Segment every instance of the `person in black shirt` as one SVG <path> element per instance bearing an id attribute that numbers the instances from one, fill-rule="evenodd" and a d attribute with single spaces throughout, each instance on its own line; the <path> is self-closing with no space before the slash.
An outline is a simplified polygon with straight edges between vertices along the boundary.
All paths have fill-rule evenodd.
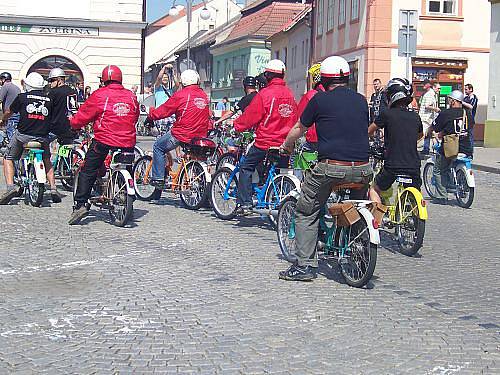
<path id="1" fill-rule="evenodd" d="M 438 138 L 442 139 L 444 135 L 459 134 L 459 153 L 465 154 L 468 157 L 472 158 L 473 154 L 473 148 L 470 137 L 470 127 L 474 120 L 470 111 L 463 106 L 464 94 L 458 90 L 453 90 L 448 97 L 448 102 L 449 108 L 441 111 L 432 126 L 434 131 L 438 134 Z M 447 204 L 447 189 L 449 185 L 449 172 L 453 159 L 445 158 L 442 146 L 437 151 L 433 172 L 436 190 L 436 197 L 433 201 L 438 204 Z"/>
<path id="2" fill-rule="evenodd" d="M 225 114 L 218 120 L 213 125 L 217 125 L 230 118 L 239 112 L 243 113 L 257 93 L 257 82 L 254 76 L 246 76 L 243 81 L 243 85 L 244 91 L 246 95 L 240 99 L 236 105 L 234 110 L 229 112 Z"/>
<path id="3" fill-rule="evenodd" d="M 371 96 L 369 104 L 370 112 L 370 123 L 374 123 L 382 112 L 387 108 L 387 98 L 384 92 L 385 92 L 380 79 L 376 78 L 373 82 L 374 92 Z"/>
<path id="4" fill-rule="evenodd" d="M 75 137 L 75 134 L 71 128 L 69 122 L 69 116 L 74 115 L 78 109 L 78 105 L 77 92 L 65 84 L 66 73 L 60 68 L 55 68 L 50 71 L 48 80 L 50 85 L 49 96 L 51 98 L 53 105 L 53 115 L 51 121 L 51 127 L 50 132 L 58 136 L 58 144 L 72 144 Z"/>
<path id="5" fill-rule="evenodd" d="M 290 131 L 281 148 L 291 153 L 296 140 L 303 136 L 309 127 L 315 124 L 318 137 L 318 157 L 319 161 L 312 171 L 306 175 L 297 204 L 295 219 L 296 237 L 295 264 L 279 274 L 280 279 L 295 281 L 310 281 L 315 278 L 318 262 L 316 255 L 320 210 L 324 206 L 334 187 L 344 183 L 361 183 L 368 186 L 373 174 L 369 161 L 369 146 L 368 137 L 369 113 L 366 98 L 346 87 L 349 81 L 350 71 L 348 62 L 340 56 L 332 56 L 323 61 L 320 68 L 321 82 L 326 91 L 317 93 L 309 102 L 301 116 L 300 120 Z"/>
<path id="6" fill-rule="evenodd" d="M 413 89 L 411 84 L 407 79 L 394 78 L 386 85 L 386 94 L 389 104 L 389 108 L 383 110 L 375 121 L 369 128 L 369 135 L 373 136 L 378 129 L 384 129 L 385 149 L 386 149 L 383 169 L 377 175 L 370 191 L 370 198 L 374 201 L 381 203 L 380 192 L 390 189 L 399 174 L 411 177 L 413 186 L 420 190 L 422 181 L 420 175 L 420 159 L 417 150 L 417 142 L 423 135 L 423 125 L 419 115 L 407 106 L 413 101 Z"/>
<path id="7" fill-rule="evenodd" d="M 51 194 L 55 187 L 55 180 L 53 168 L 50 159 L 50 152 L 48 142 L 48 137 L 50 126 L 50 121 L 53 109 L 52 99 L 43 93 L 44 79 L 40 74 L 33 72 L 28 75 L 24 82 L 26 92 L 18 95 L 10 106 L 12 113 L 20 113 L 20 120 L 18 126 L 9 144 L 4 162 L 4 173 L 8 190 L 0 197 L 0 204 L 8 204 L 13 197 L 18 193 L 18 189 L 14 184 L 14 161 L 19 160 L 23 152 L 23 145 L 34 140 L 43 144 L 43 158 L 48 180 L 51 187 Z M 57 203 L 62 200 L 52 197 L 53 202 Z"/>

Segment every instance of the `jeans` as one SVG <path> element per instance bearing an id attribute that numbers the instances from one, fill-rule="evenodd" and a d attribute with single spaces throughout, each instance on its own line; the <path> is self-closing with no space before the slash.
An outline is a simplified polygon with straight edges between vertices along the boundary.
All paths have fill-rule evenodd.
<path id="1" fill-rule="evenodd" d="M 295 253 L 296 261 L 299 266 L 305 266 L 318 267 L 318 262 L 316 254 L 317 248 L 319 222 L 321 209 L 326 203 L 334 186 L 345 183 L 364 183 L 367 187 L 372 179 L 373 173 L 371 166 L 368 163 L 360 166 L 347 166 L 333 165 L 321 162 L 316 165 L 314 169 L 307 174 L 302 186 L 300 197 L 297 203 L 297 207 L 295 217 L 296 239 L 296 246 Z"/>
<path id="2" fill-rule="evenodd" d="M 452 162 L 452 159 L 448 159 L 439 153 L 437 153 L 433 170 L 434 183 L 436 188 L 436 195 L 435 193 L 437 199 L 447 199 L 448 195 L 447 190 L 448 185 L 449 187 L 449 173 Z"/>
<path id="3" fill-rule="evenodd" d="M 240 164 L 239 178 L 238 185 L 238 192 L 237 203 L 241 205 L 245 205 L 249 206 L 253 204 L 252 199 L 253 192 L 252 183 L 252 175 L 256 168 L 258 164 L 262 162 L 266 158 L 267 151 L 258 148 L 253 145 L 245 156 L 245 160 Z"/>
<path id="4" fill-rule="evenodd" d="M 77 189 L 74 198 L 77 207 L 81 206 L 89 200 L 91 192 L 97 177 L 99 170 L 102 166 L 110 150 L 115 150 L 119 147 L 115 147 L 104 144 L 97 141 L 93 140 L 85 156 L 84 163 L 79 174 L 78 173 Z M 120 148 L 123 152 L 134 152 L 134 148 Z"/>
<path id="5" fill-rule="evenodd" d="M 9 141 L 13 136 L 19 122 L 20 116 L 18 113 L 15 113 L 10 116 L 6 123 L 6 133 Z"/>
<path id="6" fill-rule="evenodd" d="M 423 124 L 424 126 L 424 140 L 422 153 L 427 154 L 429 153 L 430 149 L 430 143 L 433 133 L 433 131 L 430 124 L 424 122 Z"/>
<path id="7" fill-rule="evenodd" d="M 162 136 L 158 138 L 155 142 L 153 146 L 153 155 L 152 178 L 154 180 L 159 180 L 163 181 L 165 178 L 165 167 L 166 163 L 165 159 L 165 155 L 169 152 L 175 149 L 180 143 L 171 133 L 171 130 L 170 130 Z"/>

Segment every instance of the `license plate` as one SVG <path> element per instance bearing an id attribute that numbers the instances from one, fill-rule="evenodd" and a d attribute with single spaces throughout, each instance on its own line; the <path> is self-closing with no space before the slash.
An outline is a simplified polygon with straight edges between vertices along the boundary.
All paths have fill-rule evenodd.
<path id="1" fill-rule="evenodd" d="M 58 153 L 60 157 L 68 157 L 70 153 L 71 149 L 71 148 L 63 146 L 61 146 Z"/>
<path id="2" fill-rule="evenodd" d="M 414 181 L 410 178 L 402 177 L 397 177 L 397 182 L 401 183 L 410 184 Z"/>

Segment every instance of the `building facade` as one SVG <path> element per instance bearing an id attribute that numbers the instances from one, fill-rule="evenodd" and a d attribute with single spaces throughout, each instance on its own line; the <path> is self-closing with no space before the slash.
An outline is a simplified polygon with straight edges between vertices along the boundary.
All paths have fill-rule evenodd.
<path id="1" fill-rule="evenodd" d="M 473 83 L 479 102 L 475 131 L 476 139 L 482 140 L 486 115 L 488 88 L 490 5 L 488 0 L 463 1 L 459 0 L 315 0 L 314 27 L 314 61 L 320 61 L 331 55 L 337 54 L 346 58 L 357 76 L 354 86 L 365 95 L 371 95 L 373 78 L 380 78 L 383 82 L 394 76 L 409 77 L 414 83 L 417 99 L 422 94 L 422 82 L 425 78 L 439 82 L 443 88 L 439 103 L 444 106 L 446 93 L 454 89 L 463 89 L 464 84 Z M 416 10 L 418 15 L 415 20 L 416 34 L 416 55 L 410 60 L 410 68 L 407 73 L 406 58 L 398 54 L 399 31 L 401 27 L 400 10 Z"/>
<path id="2" fill-rule="evenodd" d="M 47 0 L 43 2 L 32 0 L 3 0 L 0 18 L 0 51 L 1 71 L 10 71 L 16 83 L 35 70 L 46 77 L 52 67 L 61 67 L 67 72 L 69 84 L 73 84 L 80 80 L 93 89 L 98 88 L 101 71 L 108 64 L 116 64 L 123 70 L 125 86 L 139 85 L 141 81 L 141 34 L 146 24 L 143 20 L 145 15 L 142 0 L 66 0 L 63 7 L 57 0 Z M 78 13 L 78 18 L 73 17 Z"/>
<path id="3" fill-rule="evenodd" d="M 490 36 L 491 50 L 490 55 L 489 78 L 488 112 L 485 127 L 485 137 L 484 142 L 486 147 L 500 147 L 500 68 L 499 70 L 500 62 L 500 0 L 491 0 L 491 27 Z"/>

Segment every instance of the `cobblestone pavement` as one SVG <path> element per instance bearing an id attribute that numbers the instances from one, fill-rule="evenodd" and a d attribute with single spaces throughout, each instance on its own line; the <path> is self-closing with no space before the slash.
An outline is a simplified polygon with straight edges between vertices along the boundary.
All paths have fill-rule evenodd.
<path id="1" fill-rule="evenodd" d="M 109 224 L 107 214 L 94 212 L 81 226 L 69 227 L 66 222 L 70 213 L 70 196 L 58 205 L 47 204 L 39 209 L 26 206 L 21 200 L 0 208 L 0 373 L 102 374 L 119 373 L 323 374 L 500 374 L 499 338 L 500 328 L 499 253 L 500 235 L 500 176 L 479 172 L 477 198 L 471 210 L 464 210 L 454 206 L 429 206 L 430 218 L 421 257 L 409 258 L 397 253 L 389 235 L 384 236 L 373 281 L 364 289 L 353 289 L 344 284 L 335 265 L 322 263 L 320 277 L 312 283 L 291 283 L 278 280 L 278 272 L 288 266 L 280 257 L 275 233 L 257 217 L 226 222 L 216 219 L 210 210 L 191 212 L 181 207 L 178 199 L 166 196 L 157 204 L 135 201 L 134 220 L 130 228 L 118 228 Z"/>

